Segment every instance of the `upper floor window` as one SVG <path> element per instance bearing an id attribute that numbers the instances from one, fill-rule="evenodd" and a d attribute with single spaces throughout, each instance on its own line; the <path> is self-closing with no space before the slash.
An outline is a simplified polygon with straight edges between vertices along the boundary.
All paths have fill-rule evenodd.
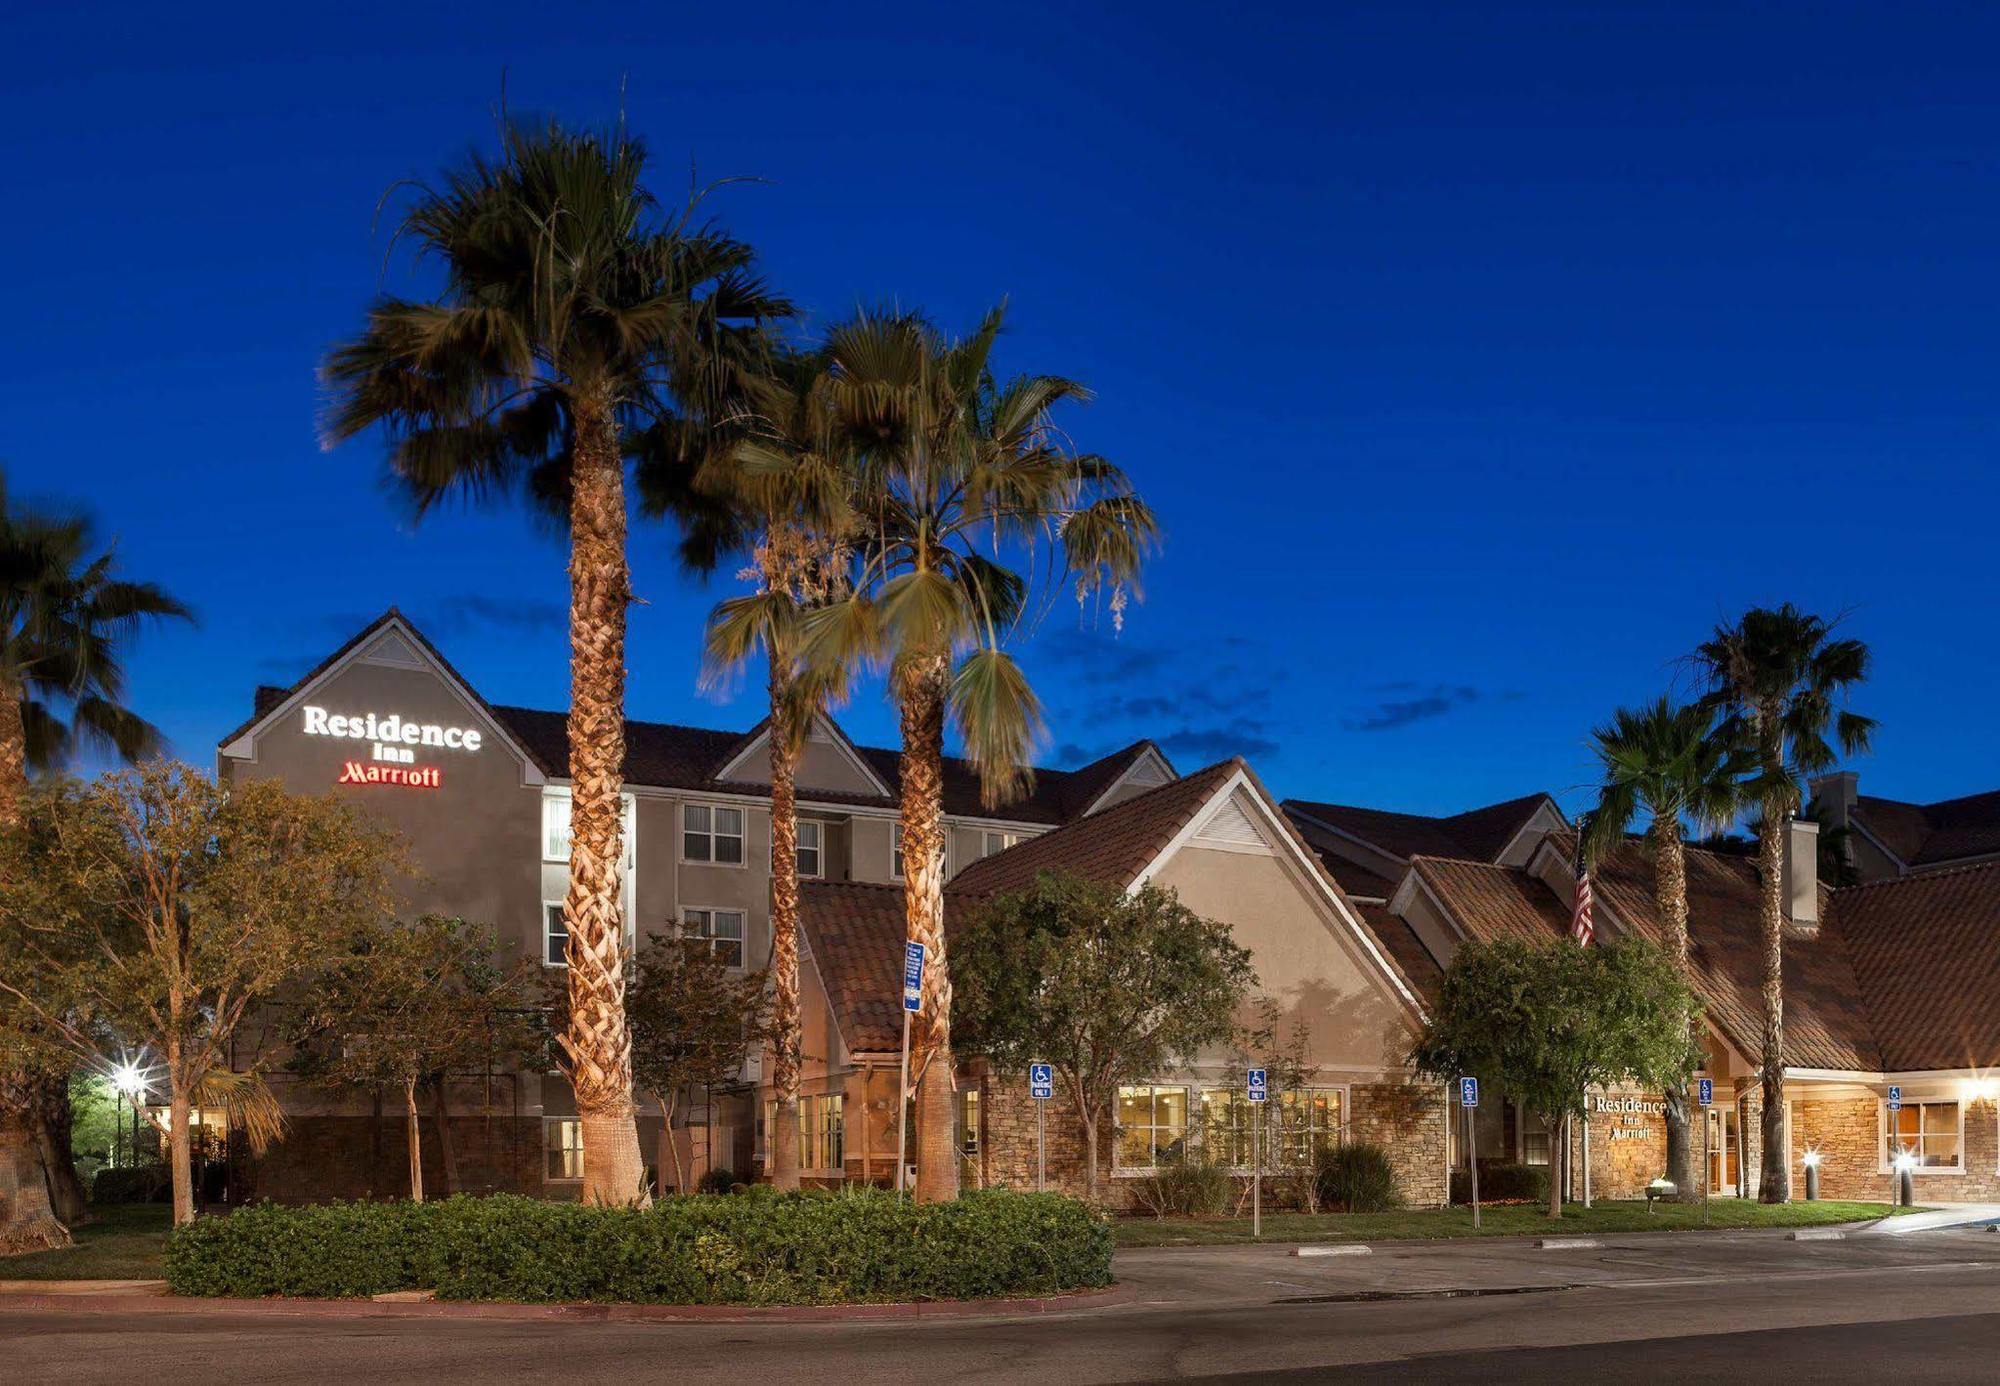
<path id="1" fill-rule="evenodd" d="M 682 859 L 689 862 L 740 865 L 745 861 L 744 812 L 740 809 L 700 804 L 684 804 L 683 809 Z"/>
<path id="2" fill-rule="evenodd" d="M 901 822 L 892 824 L 892 874 L 900 879 L 904 874 L 903 830 Z"/>
<path id="3" fill-rule="evenodd" d="M 818 879 L 823 873 L 823 824 L 813 820 L 800 820 L 797 824 L 796 855 L 798 876 Z"/>
<path id="4" fill-rule="evenodd" d="M 982 832 L 980 856 L 982 859 L 1006 850 L 1017 844 L 1019 837 L 1017 833 L 987 830 Z"/>
<path id="5" fill-rule="evenodd" d="M 701 907 L 689 907 L 682 910 L 682 921 L 688 936 L 709 940 L 710 951 L 728 967 L 739 969 L 744 966 L 745 946 L 745 912 L 738 910 L 726 910 Z"/>
<path id="6" fill-rule="evenodd" d="M 567 863 L 570 857 L 572 843 L 571 828 L 573 796 L 565 791 L 544 793 L 542 825 L 545 861 Z M 622 866 L 630 870 L 635 859 L 634 822 L 635 800 L 628 795 L 621 798 Z"/>
<path id="7" fill-rule="evenodd" d="M 548 966 L 566 966 L 566 948 L 568 937 L 563 901 L 545 902 L 544 911 L 545 926 L 544 935 L 543 962 Z"/>

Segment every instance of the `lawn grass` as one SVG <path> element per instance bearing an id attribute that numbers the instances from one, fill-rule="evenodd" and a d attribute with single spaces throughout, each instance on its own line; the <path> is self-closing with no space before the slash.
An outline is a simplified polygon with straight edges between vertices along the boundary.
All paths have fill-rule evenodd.
<path id="1" fill-rule="evenodd" d="M 172 1210 L 165 1204 L 116 1204 L 94 1209 L 92 1221 L 72 1229 L 76 1244 L 68 1248 L 0 1258 L 0 1280 L 135 1279 L 163 1279 L 162 1258 Z"/>
<path id="2" fill-rule="evenodd" d="M 1291 1243 L 1445 1239 L 1477 1236 L 1572 1235 L 1650 1231 L 1700 1231 L 1703 1227 L 1701 1205 L 1660 1204 L 1650 1215 L 1643 1201 L 1598 1201 L 1588 1210 L 1577 1204 L 1566 1205 L 1561 1221 L 1551 1220 L 1542 1206 L 1514 1204 L 1482 1208 L 1482 1228 L 1474 1232 L 1469 1208 L 1397 1211 L 1371 1214 L 1267 1214 L 1262 1220 L 1262 1237 L 1252 1237 L 1250 1218 L 1119 1218 L 1114 1224 L 1115 1243 L 1122 1248 L 1216 1245 L 1257 1241 Z M 1798 1202 L 1773 1205 L 1732 1198 L 1710 1200 L 1708 1225 L 1711 1229 L 1794 1228 L 1861 1221 L 1908 1211 L 1887 1204 L 1838 1201 Z"/>

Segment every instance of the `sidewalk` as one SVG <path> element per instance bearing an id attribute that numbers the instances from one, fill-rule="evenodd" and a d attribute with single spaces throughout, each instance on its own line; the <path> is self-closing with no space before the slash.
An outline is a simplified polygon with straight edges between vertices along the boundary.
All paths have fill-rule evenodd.
<path id="1" fill-rule="evenodd" d="M 1882 1220 L 1866 1229 L 1867 1235 L 1900 1236 L 1949 1228 L 2000 1225 L 2000 1204 L 1987 1203 L 1938 1206 L 1919 1212 Z"/>

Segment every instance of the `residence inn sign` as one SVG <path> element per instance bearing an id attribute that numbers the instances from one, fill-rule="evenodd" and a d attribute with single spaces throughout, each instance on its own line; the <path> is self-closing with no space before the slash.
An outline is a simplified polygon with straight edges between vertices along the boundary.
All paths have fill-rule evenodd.
<path id="1" fill-rule="evenodd" d="M 369 743 L 369 761 L 344 759 L 336 784 L 382 784 L 431 789 L 442 787 L 440 767 L 417 763 L 419 749 L 435 749 L 477 754 L 484 738 L 479 729 L 428 723 L 397 713 L 332 713 L 322 707 L 307 704 L 302 710 L 303 734 Z"/>

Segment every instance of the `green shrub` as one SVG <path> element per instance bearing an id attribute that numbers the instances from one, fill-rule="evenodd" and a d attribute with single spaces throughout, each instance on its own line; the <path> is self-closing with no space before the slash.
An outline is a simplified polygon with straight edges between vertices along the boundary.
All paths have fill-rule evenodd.
<path id="1" fill-rule="evenodd" d="M 1504 1202 L 1546 1203 L 1549 1196 L 1549 1171 L 1547 1166 L 1526 1165 L 1510 1162 L 1481 1160 L 1479 1167 L 1480 1201 L 1493 1203 Z M 1454 1204 L 1470 1204 L 1470 1177 L 1465 1170 L 1454 1169 L 1451 1174 L 1451 1199 Z"/>
<path id="2" fill-rule="evenodd" d="M 291 1208 L 264 1203 L 178 1229 L 170 1236 L 165 1267 L 171 1291 L 188 1295 L 357 1297 L 410 1288 L 434 1289 L 441 1299 L 770 1305 L 1048 1294 L 1110 1284 L 1111 1236 L 1105 1221 L 1085 1204 L 1058 1195 L 981 1191 L 952 1203 L 920 1205 L 874 1189 L 778 1194 L 755 1188 L 738 1198 L 670 1197 L 646 1209 L 597 1208 L 514 1196 L 457 1197 L 430 1204 L 377 1203 Z"/>
<path id="3" fill-rule="evenodd" d="M 716 1167 L 706 1170 L 698 1181 L 697 1188 L 700 1193 L 718 1195 L 726 1195 L 743 1186 L 733 1170 L 723 1167 Z"/>
<path id="4" fill-rule="evenodd" d="M 1316 1170 L 1317 1190 L 1321 1207 L 1353 1213 L 1385 1211 L 1397 1207 L 1401 1201 L 1396 1186 L 1393 1167 L 1386 1152 L 1379 1146 L 1367 1143 L 1348 1143 L 1319 1152 Z"/>
<path id="5" fill-rule="evenodd" d="M 1234 1200 L 1234 1182 L 1229 1173 L 1221 1167 L 1192 1160 L 1177 1160 L 1166 1164 L 1153 1175 L 1131 1181 L 1129 1187 L 1132 1198 L 1139 1207 L 1157 1217 L 1219 1214 L 1229 1210 Z"/>

